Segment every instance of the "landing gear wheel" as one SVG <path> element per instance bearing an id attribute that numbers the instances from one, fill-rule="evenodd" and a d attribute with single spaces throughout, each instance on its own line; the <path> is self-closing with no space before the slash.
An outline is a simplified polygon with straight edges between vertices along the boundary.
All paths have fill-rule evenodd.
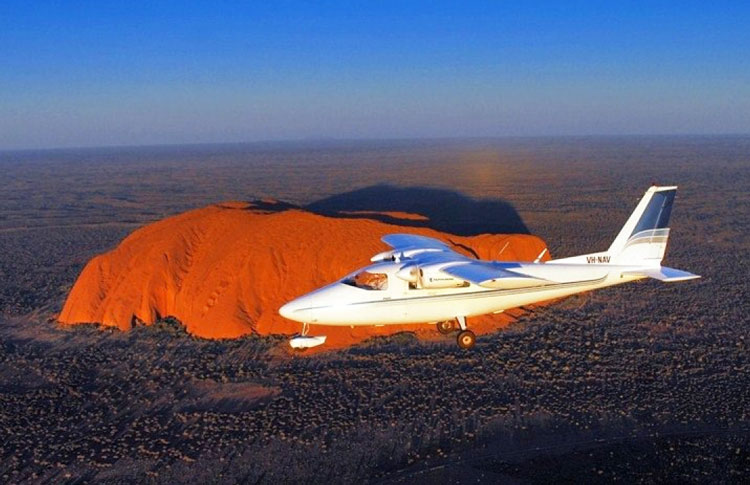
<path id="1" fill-rule="evenodd" d="M 437 322 L 436 326 L 439 333 L 443 335 L 446 335 L 450 333 L 455 329 L 455 325 L 453 321 L 451 320 L 447 320 L 449 321 L 443 321 Z"/>
<path id="2" fill-rule="evenodd" d="M 470 330 L 463 330 L 458 334 L 457 339 L 458 346 L 463 349 L 468 349 L 472 348 L 475 344 L 476 337 L 474 333 Z"/>

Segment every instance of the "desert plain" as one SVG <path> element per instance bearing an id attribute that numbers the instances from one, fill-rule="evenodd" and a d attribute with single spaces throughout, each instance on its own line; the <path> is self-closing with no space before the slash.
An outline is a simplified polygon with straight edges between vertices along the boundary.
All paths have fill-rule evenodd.
<path id="1" fill-rule="evenodd" d="M 742 483 L 750 475 L 750 364 L 748 357 L 750 246 L 750 136 L 655 136 L 314 142 L 73 149 L 0 153 L 0 478 L 3 482 L 304 483 L 477 483 L 622 482 Z M 679 185 L 665 264 L 703 275 L 701 280 L 669 285 L 645 281 L 521 309 L 479 337 L 472 351 L 458 350 L 452 337 L 424 338 L 412 329 L 366 338 L 309 355 L 289 352 L 284 334 L 267 331 L 240 336 L 198 335 L 172 315 L 158 314 L 154 325 L 136 324 L 125 330 L 93 321 L 81 326 L 59 323 L 67 298 L 88 261 L 115 248 L 131 233 L 170 216 L 231 201 L 275 201 L 342 223 L 399 225 L 405 231 L 437 231 L 463 238 L 515 234 L 539 236 L 556 258 L 605 249 L 650 183 Z M 321 269 L 302 262 L 285 265 L 285 279 L 301 282 Z M 370 241 L 336 240 L 342 252 Z"/>

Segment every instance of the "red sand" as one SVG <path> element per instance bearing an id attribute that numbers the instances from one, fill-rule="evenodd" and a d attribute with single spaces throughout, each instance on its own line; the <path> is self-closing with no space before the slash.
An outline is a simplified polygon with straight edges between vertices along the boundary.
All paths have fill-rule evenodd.
<path id="1" fill-rule="evenodd" d="M 326 217 L 295 209 L 276 212 L 267 210 L 273 202 L 265 201 L 262 208 L 243 202 L 230 202 L 190 211 L 140 228 L 124 239 L 118 247 L 89 261 L 73 287 L 59 317 L 59 322 L 68 324 L 96 322 L 126 330 L 131 328 L 134 317 L 148 324 L 167 316 L 173 316 L 183 322 L 190 333 L 207 338 L 232 338 L 247 334 L 295 334 L 301 325 L 278 316 L 277 309 L 286 302 L 368 264 L 371 256 L 389 248 L 379 240 L 384 234 L 406 232 L 438 238 L 455 245 L 456 250 L 465 253 L 469 247 L 482 259 L 533 260 L 546 245 L 540 238 L 528 235 L 483 235 L 471 237 L 454 236 L 423 228 L 402 227 L 362 218 L 351 219 Z M 311 327 L 311 334 L 328 336 L 326 348 L 346 346 L 374 336 L 410 331 L 429 338 L 439 337 L 433 325 L 397 325 L 378 327 Z M 478 333 L 485 333 L 506 325 L 513 316 L 502 314 L 469 319 L 469 326 Z"/>

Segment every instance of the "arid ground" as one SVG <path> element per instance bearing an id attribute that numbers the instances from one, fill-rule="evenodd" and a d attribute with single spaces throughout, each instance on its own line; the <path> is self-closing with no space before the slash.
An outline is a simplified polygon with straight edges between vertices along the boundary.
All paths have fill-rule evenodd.
<path id="1" fill-rule="evenodd" d="M 519 483 L 625 482 L 740 483 L 750 477 L 750 363 L 749 358 L 750 136 L 646 137 L 296 143 L 94 149 L 0 153 L 0 478 L 1 482 L 311 483 L 475 483 L 479 480 Z M 283 338 L 250 336 L 232 340 L 205 340 L 192 337 L 173 319 L 125 332 L 89 325 L 65 327 L 54 322 L 78 274 L 92 256 L 111 249 L 133 229 L 172 214 L 226 200 L 279 199 L 320 212 L 353 211 L 356 217 L 380 217 L 371 212 L 404 212 L 426 216 L 413 223 L 464 236 L 489 232 L 527 232 L 545 239 L 554 258 L 605 249 L 650 183 L 679 184 L 665 264 L 704 275 L 701 280 L 669 285 L 646 281 L 603 290 L 536 308 L 504 330 L 479 337 L 473 351 L 459 351 L 453 338 L 423 343 L 408 333 L 374 339 L 347 349 L 307 356 L 288 353 Z"/>

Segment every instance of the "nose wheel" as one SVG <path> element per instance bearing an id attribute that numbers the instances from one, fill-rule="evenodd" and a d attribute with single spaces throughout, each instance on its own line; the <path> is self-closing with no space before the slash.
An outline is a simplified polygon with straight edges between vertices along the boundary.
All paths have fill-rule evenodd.
<path id="1" fill-rule="evenodd" d="M 289 341 L 289 345 L 296 350 L 302 350 L 320 345 L 326 342 L 326 336 L 308 336 L 309 324 L 305 322 L 303 325 L 301 334 L 292 337 Z"/>

